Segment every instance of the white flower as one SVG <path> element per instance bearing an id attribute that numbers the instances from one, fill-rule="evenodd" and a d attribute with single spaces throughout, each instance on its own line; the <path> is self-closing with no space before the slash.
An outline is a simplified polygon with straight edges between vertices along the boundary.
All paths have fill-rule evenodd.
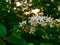
<path id="1" fill-rule="evenodd" d="M 22 27 L 22 23 L 20 21 L 19 23 L 19 27 Z"/>
<path id="2" fill-rule="evenodd" d="M 58 22 L 60 22 L 60 18 L 55 20 Z"/>
<path id="3" fill-rule="evenodd" d="M 42 19 L 45 17 L 41 16 L 39 18 L 40 20 L 44 20 Z"/>
<path id="4" fill-rule="evenodd" d="M 33 16 L 32 15 L 31 20 L 36 20 L 36 18 L 37 17 Z"/>
<path id="5" fill-rule="evenodd" d="M 44 23 L 43 16 L 40 16 L 39 19 L 39 24 L 40 24 Z"/>
<path id="6" fill-rule="evenodd" d="M 29 34 L 33 34 L 35 32 L 31 31 L 30 30 Z"/>
<path id="7" fill-rule="evenodd" d="M 16 2 L 16 6 L 21 6 L 22 4 L 20 2 Z"/>
<path id="8" fill-rule="evenodd" d="M 29 12 L 24 12 L 25 16 L 26 15 L 30 14 L 30 10 Z"/>
<path id="9" fill-rule="evenodd" d="M 32 10 L 32 13 L 37 13 L 41 10 L 39 9 L 36 9 Z"/>
<path id="10" fill-rule="evenodd" d="M 30 6 L 32 6 L 32 4 L 27 4 Z"/>
<path id="11" fill-rule="evenodd" d="M 43 23 L 41 23 L 41 26 L 45 26 L 45 24 Z"/>
<path id="12" fill-rule="evenodd" d="M 30 30 L 29 34 L 33 34 L 33 27 L 31 27 Z"/>
<path id="13" fill-rule="evenodd" d="M 36 17 L 32 16 L 29 22 L 31 23 L 32 26 L 33 24 L 33 20 L 34 22 L 35 18 Z"/>
<path id="14" fill-rule="evenodd" d="M 26 24 L 26 20 L 21 22 L 23 23 L 21 24 Z"/>
<path id="15" fill-rule="evenodd" d="M 34 31 L 35 28 L 32 26 L 31 25 L 29 34 L 34 34 L 35 29 Z"/>
<path id="16" fill-rule="evenodd" d="M 46 22 L 51 22 L 51 17 L 48 17 L 46 20 Z"/>
<path id="17" fill-rule="evenodd" d="M 53 27 L 55 25 L 51 24 L 50 23 L 50 27 Z"/>
<path id="18" fill-rule="evenodd" d="M 25 21 L 19 22 L 19 27 L 22 27 L 23 24 L 26 25 L 26 19 Z"/>
<path id="19" fill-rule="evenodd" d="M 32 0 L 29 1 L 32 2 Z"/>
<path id="20" fill-rule="evenodd" d="M 29 22 L 31 23 L 32 26 L 35 22 L 37 25 L 39 18 L 39 16 L 32 16 Z"/>
<path id="21" fill-rule="evenodd" d="M 42 17 L 44 18 L 45 21 L 47 17 L 46 16 Z"/>

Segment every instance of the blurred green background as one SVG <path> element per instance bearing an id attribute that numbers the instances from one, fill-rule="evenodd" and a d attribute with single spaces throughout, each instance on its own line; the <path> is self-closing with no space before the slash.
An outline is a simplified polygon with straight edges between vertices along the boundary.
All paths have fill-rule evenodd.
<path id="1" fill-rule="evenodd" d="M 60 43 L 60 27 L 56 27 L 50 28 L 49 26 L 45 27 L 41 27 L 39 24 L 36 28 L 38 30 L 33 34 L 29 34 L 26 30 L 26 33 L 22 28 L 18 26 L 20 21 L 21 22 L 24 20 L 28 20 L 26 21 L 30 20 L 27 18 L 32 16 L 32 13 L 26 15 L 26 14 L 23 13 L 26 12 L 27 12 L 37 8 L 41 10 L 39 11 L 44 13 L 43 16 L 50 16 L 55 19 L 60 18 L 60 0 L 0 0 L 0 45 L 59 45 Z M 28 21 L 26 26 L 30 26 L 29 25 Z M 45 30 L 42 30 L 43 29 Z"/>

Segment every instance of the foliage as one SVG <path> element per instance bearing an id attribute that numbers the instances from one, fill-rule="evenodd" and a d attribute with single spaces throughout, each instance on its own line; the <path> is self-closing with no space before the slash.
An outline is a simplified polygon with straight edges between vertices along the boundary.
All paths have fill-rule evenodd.
<path id="1" fill-rule="evenodd" d="M 51 17 L 55 19 L 56 18 L 60 18 L 60 11 L 58 11 L 58 4 L 60 7 L 60 1 L 58 0 L 54 0 L 54 2 L 51 2 L 51 0 L 34 0 L 30 3 L 32 3 L 32 6 L 27 6 L 28 5 L 24 6 L 15 7 L 18 9 L 14 10 L 15 4 L 13 3 L 10 4 L 9 2 L 5 2 L 5 0 L 2 1 L 2 0 L 0 2 L 0 45 L 9 45 L 7 44 L 12 45 L 59 45 L 60 41 L 60 27 L 56 27 L 50 28 L 49 26 L 45 27 L 41 27 L 39 24 L 36 28 L 35 26 L 36 30 L 33 34 L 29 34 L 28 31 L 29 33 L 29 26 L 30 24 L 28 22 L 29 19 L 28 18 L 32 16 L 29 16 L 33 14 L 31 14 L 29 15 L 28 13 L 28 16 L 23 13 L 26 12 L 35 8 L 39 8 L 43 7 L 44 11 L 43 10 L 44 16 L 48 16 L 46 15 L 50 16 L 51 14 Z M 22 22 L 23 20 L 27 20 L 27 22 L 26 26 L 24 25 L 21 27 L 19 27 L 19 22 Z M 26 7 L 26 6 L 29 8 L 29 9 L 22 11 L 23 8 Z"/>

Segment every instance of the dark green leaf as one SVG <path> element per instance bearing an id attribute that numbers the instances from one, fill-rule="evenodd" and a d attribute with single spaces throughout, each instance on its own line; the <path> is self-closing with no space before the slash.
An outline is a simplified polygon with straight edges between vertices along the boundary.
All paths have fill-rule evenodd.
<path id="1" fill-rule="evenodd" d="M 0 35 L 0 41 L 4 39 L 5 38 Z"/>
<path id="2" fill-rule="evenodd" d="M 14 44 L 26 45 L 27 45 L 26 41 L 23 39 L 19 39 L 12 35 L 13 36 L 10 36 L 7 40 L 9 43 Z"/>
<path id="3" fill-rule="evenodd" d="M 0 43 L 0 45 L 6 45 L 5 42 L 1 42 L 3 43 Z"/>
<path id="4" fill-rule="evenodd" d="M 42 43 L 39 45 L 53 45 L 50 43 Z"/>
<path id="5" fill-rule="evenodd" d="M 5 26 L 2 24 L 0 24 L 0 35 L 5 36 L 7 35 L 7 31 Z"/>
<path id="6" fill-rule="evenodd" d="M 17 32 L 17 30 L 13 32 L 13 34 L 16 38 L 20 39 L 22 34 L 22 32 Z"/>
<path id="7" fill-rule="evenodd" d="M 28 43 L 28 45 L 35 45 L 32 43 Z"/>
<path id="8" fill-rule="evenodd" d="M 19 30 L 19 26 L 17 25 L 15 25 L 13 30 L 13 34 L 16 38 L 20 39 L 22 34 L 22 32 L 23 31 Z"/>

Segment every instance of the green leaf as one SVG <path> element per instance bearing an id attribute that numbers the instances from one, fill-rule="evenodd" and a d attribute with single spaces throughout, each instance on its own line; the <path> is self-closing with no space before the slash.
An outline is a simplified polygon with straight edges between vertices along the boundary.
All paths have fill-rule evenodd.
<path id="1" fill-rule="evenodd" d="M 35 45 L 32 43 L 28 43 L 28 45 Z"/>
<path id="2" fill-rule="evenodd" d="M 8 34 L 7 33 L 6 27 L 2 24 L 0 24 L 0 35 L 4 37 Z"/>
<path id="3" fill-rule="evenodd" d="M 8 42 L 12 44 L 16 44 L 17 45 L 18 44 L 23 45 L 27 45 L 26 41 L 23 39 L 19 39 L 12 35 L 7 39 Z"/>
<path id="4" fill-rule="evenodd" d="M 17 30 L 18 28 L 19 30 L 19 26 L 18 25 L 14 25 L 13 27 L 13 31 Z"/>
<path id="5" fill-rule="evenodd" d="M 13 34 L 16 38 L 20 39 L 22 34 L 22 32 L 16 32 L 19 30 L 17 30 L 13 32 Z"/>
<path id="6" fill-rule="evenodd" d="M 6 45 L 5 42 L 1 42 L 3 43 L 0 43 L 0 45 Z"/>
<path id="7" fill-rule="evenodd" d="M 46 45 L 43 43 L 39 44 L 42 45 Z"/>
<path id="8" fill-rule="evenodd" d="M 42 43 L 39 45 L 53 45 L 50 43 Z"/>
<path id="9" fill-rule="evenodd" d="M 20 30 L 19 29 L 18 25 L 15 25 L 13 30 L 13 34 L 16 38 L 20 39 L 23 32 Z"/>
<path id="10" fill-rule="evenodd" d="M 36 32 L 32 35 L 34 35 L 34 37 L 38 34 Z"/>
<path id="11" fill-rule="evenodd" d="M 0 35 L 0 41 L 4 39 L 5 38 Z"/>

